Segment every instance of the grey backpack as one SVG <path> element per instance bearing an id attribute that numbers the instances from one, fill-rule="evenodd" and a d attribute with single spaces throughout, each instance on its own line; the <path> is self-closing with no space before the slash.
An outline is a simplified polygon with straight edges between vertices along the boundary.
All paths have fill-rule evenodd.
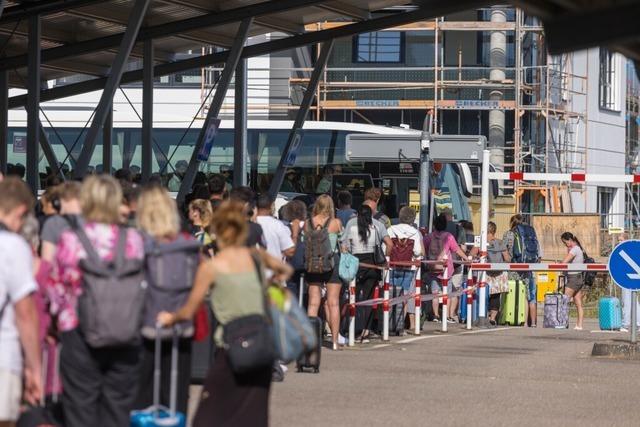
<path id="1" fill-rule="evenodd" d="M 164 311 L 174 312 L 184 305 L 192 288 L 195 274 L 199 264 L 201 245 L 197 240 L 180 235 L 175 240 L 165 243 L 160 243 L 150 237 L 145 238 L 145 252 L 146 274 L 148 285 L 144 308 L 144 316 L 142 334 L 145 338 L 155 339 L 158 329 L 156 329 L 156 319 L 159 312 Z M 180 329 L 183 337 L 189 337 L 193 335 L 193 322 L 189 321 L 180 324 Z M 171 339 L 173 335 L 172 328 L 158 330 L 162 339 Z"/>
<path id="2" fill-rule="evenodd" d="M 87 256 L 78 263 L 83 275 L 82 293 L 79 298 L 77 307 L 80 327 L 85 340 L 90 347 L 97 348 L 126 346 L 139 344 L 146 285 L 143 259 L 126 259 L 125 255 L 127 231 L 124 227 L 119 228 L 114 260 L 106 261 L 100 258 L 83 229 L 79 227 L 74 230 L 86 252 Z"/>
<path id="3" fill-rule="evenodd" d="M 334 258 L 333 249 L 329 237 L 328 226 L 331 219 L 327 219 L 325 223 L 321 226 L 314 227 L 310 218 L 305 225 L 305 257 L 306 271 L 309 273 L 324 273 L 332 271 L 334 267 Z"/>

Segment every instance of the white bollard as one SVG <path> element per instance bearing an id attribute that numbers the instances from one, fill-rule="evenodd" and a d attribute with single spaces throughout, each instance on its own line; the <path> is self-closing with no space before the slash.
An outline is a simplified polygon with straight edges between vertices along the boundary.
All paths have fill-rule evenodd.
<path id="1" fill-rule="evenodd" d="M 440 300 L 442 304 L 441 329 L 442 332 L 448 332 L 448 319 L 449 315 L 448 308 L 448 283 L 449 279 L 448 268 L 448 259 L 446 255 L 443 258 L 444 263 L 443 276 L 441 280 L 442 298 L 441 296 Z"/>
<path id="2" fill-rule="evenodd" d="M 470 267 L 467 280 L 467 306 L 466 311 L 467 309 L 466 330 L 472 330 L 473 312 L 473 297 L 474 291 L 470 288 L 473 288 L 474 282 L 473 275 Z"/>
<path id="3" fill-rule="evenodd" d="M 487 316 L 486 297 L 486 291 L 487 293 L 486 284 L 486 272 L 482 271 L 479 275 L 478 281 L 478 285 L 479 293 L 478 291 L 479 299 L 478 303 L 479 305 L 479 316 L 480 320 L 485 319 L 485 321 Z"/>
<path id="4" fill-rule="evenodd" d="M 303 302 L 304 284 L 304 274 L 300 274 L 299 289 L 299 306 L 301 307 L 303 306 Z"/>
<path id="5" fill-rule="evenodd" d="M 356 305 L 355 307 L 356 299 L 355 301 L 356 293 L 356 283 L 354 278 L 349 284 L 349 327 L 348 346 L 352 348 L 355 344 L 355 327 Z"/>
<path id="6" fill-rule="evenodd" d="M 421 331 L 421 325 L 420 327 L 421 319 L 421 286 L 422 282 L 421 277 L 421 266 L 418 266 L 415 277 L 415 297 L 414 320 L 415 330 L 414 328 L 415 335 L 420 335 Z"/>
<path id="7" fill-rule="evenodd" d="M 389 269 L 383 270 L 383 278 L 384 282 L 383 287 L 383 338 L 382 336 L 383 341 L 389 341 L 389 327 L 390 321 L 389 310 L 390 308 L 389 303 L 390 291 L 389 289 L 390 285 L 389 285 L 391 270 L 390 266 Z"/>

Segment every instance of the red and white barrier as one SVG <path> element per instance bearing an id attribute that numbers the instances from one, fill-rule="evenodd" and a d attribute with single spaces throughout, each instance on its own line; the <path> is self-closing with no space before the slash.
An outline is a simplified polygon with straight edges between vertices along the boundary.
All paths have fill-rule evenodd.
<path id="1" fill-rule="evenodd" d="M 390 306 L 389 301 L 389 287 L 390 273 L 391 269 L 385 269 L 383 272 L 383 300 L 382 304 L 383 310 L 383 334 L 382 341 L 389 341 L 389 320 L 390 322 L 389 313 Z"/>
<path id="2" fill-rule="evenodd" d="M 640 184 L 640 174 L 622 175 L 597 174 L 577 173 L 539 173 L 517 172 L 489 172 L 489 179 L 498 180 L 523 181 L 569 182 L 587 182 L 610 183 L 631 183 Z"/>
<path id="3" fill-rule="evenodd" d="M 481 224 L 481 264 L 486 263 L 487 239 L 490 203 L 490 180 L 562 182 L 599 183 L 625 183 L 640 184 L 640 174 L 623 175 L 589 174 L 584 172 L 570 173 L 540 173 L 518 172 L 490 172 L 490 150 L 484 149 L 482 159 Z M 480 317 L 486 317 L 486 305 L 484 283 L 487 269 L 477 268 L 481 271 L 479 284 L 480 288 Z M 545 267 L 539 267 L 541 270 L 530 269 L 523 267 L 521 271 L 606 271 L 606 269 L 601 269 L 595 264 L 591 264 L 583 270 L 573 270 L 562 268 L 549 268 L 550 263 Z M 501 271 L 514 270 L 510 267 Z"/>
<path id="4" fill-rule="evenodd" d="M 415 279 L 415 294 L 414 321 L 414 331 L 415 335 L 420 335 L 421 331 L 420 323 L 421 315 L 421 290 L 422 284 L 421 267 L 422 266 L 418 265 L 416 270 Z M 415 266 L 411 269 L 416 268 Z"/>
<path id="5" fill-rule="evenodd" d="M 466 301 L 467 303 L 467 307 L 466 330 L 472 330 L 473 308 L 473 295 L 474 281 L 472 269 L 470 268 L 468 272 L 467 281 L 467 297 Z"/>
<path id="6" fill-rule="evenodd" d="M 441 331 L 445 334 L 448 330 L 448 319 L 449 315 L 448 304 L 448 294 L 449 270 L 447 261 L 448 261 L 447 255 L 445 253 L 443 260 L 445 263 L 441 279 L 440 280 L 441 284 L 441 288 L 442 298 L 439 300 L 442 304 L 441 327 Z"/>
<path id="7" fill-rule="evenodd" d="M 350 315 L 349 323 L 348 346 L 352 348 L 355 344 L 355 330 L 356 300 L 356 283 L 354 278 L 349 284 L 349 317 Z"/>
<path id="8" fill-rule="evenodd" d="M 471 263 L 471 269 L 477 271 L 513 271 L 524 272 L 547 271 L 585 272 L 590 271 L 608 271 L 608 267 L 607 264 L 597 264 L 593 263 L 589 264 L 576 264 L 554 263 Z"/>

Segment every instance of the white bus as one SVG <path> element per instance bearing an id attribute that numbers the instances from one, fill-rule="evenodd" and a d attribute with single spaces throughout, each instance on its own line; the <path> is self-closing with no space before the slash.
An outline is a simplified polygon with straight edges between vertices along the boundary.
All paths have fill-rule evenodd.
<path id="1" fill-rule="evenodd" d="M 419 131 L 401 128 L 338 122 L 306 121 L 302 133 L 303 137 L 293 169 L 297 172 L 300 187 L 305 193 L 314 194 L 325 165 L 332 165 L 338 174 L 370 174 L 374 184 L 384 190 L 383 211 L 394 218 L 402 205 L 416 205 L 418 198 L 418 163 L 404 162 L 348 162 L 345 158 L 345 138 L 350 133 L 395 134 L 406 132 L 415 133 Z M 248 151 L 247 160 L 248 182 L 255 191 L 267 191 L 292 126 L 293 121 L 249 120 L 248 125 Z M 178 167 L 189 160 L 203 121 L 199 120 L 189 129 L 190 120 L 156 123 L 153 133 L 153 172 L 161 175 L 163 182 L 168 183 Z M 433 176 L 434 201 L 438 211 L 447 207 L 451 209 L 456 220 L 471 220 L 468 202 L 472 190 L 471 175 L 467 164 L 443 165 L 443 168 Z M 79 122 L 64 113 L 68 120 L 55 120 L 56 112 L 48 114 L 54 122 L 63 124 L 44 128 L 59 162 L 65 162 L 65 169 L 72 170 L 86 133 L 83 122 Z M 114 121 L 112 136 L 112 165 L 114 170 L 125 168 L 135 169 L 141 167 L 141 130 L 139 121 L 132 120 L 125 122 Z M 200 170 L 206 174 L 232 169 L 233 161 L 233 120 L 223 120 L 208 161 L 203 163 Z M 23 126 L 9 126 L 8 163 L 25 165 L 26 129 L 22 123 L 15 123 Z M 90 165 L 94 170 L 102 171 L 102 142 L 100 134 Z M 41 174 L 46 175 L 48 166 L 42 155 L 39 166 Z"/>

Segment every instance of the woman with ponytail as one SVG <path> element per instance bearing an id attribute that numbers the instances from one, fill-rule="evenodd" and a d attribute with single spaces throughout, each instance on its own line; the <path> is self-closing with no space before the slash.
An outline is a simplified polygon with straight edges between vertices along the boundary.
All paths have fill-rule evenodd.
<path id="1" fill-rule="evenodd" d="M 565 287 L 565 294 L 574 300 L 576 307 L 578 316 L 577 323 L 574 330 L 583 330 L 583 324 L 584 314 L 582 302 L 584 283 L 582 273 L 578 272 L 568 272 Z M 561 236 L 562 241 L 569 251 L 562 262 L 567 263 L 583 264 L 585 256 L 584 250 L 578 238 L 570 232 L 564 232 Z"/>
<path id="2" fill-rule="evenodd" d="M 357 212 L 357 217 L 349 220 L 341 239 L 342 247 L 360 260 L 361 265 L 358 271 L 356 281 L 356 299 L 359 301 L 373 298 L 374 288 L 381 278 L 381 273 L 379 269 L 364 266 L 361 264 L 376 265 L 374 251 L 384 243 L 387 249 L 386 254 L 390 253 L 393 244 L 388 235 L 385 225 L 373 217 L 372 209 L 367 205 L 361 205 Z M 368 339 L 370 334 L 368 329 L 369 325 L 357 325 L 357 329 L 362 328 L 362 340 Z M 368 319 L 371 311 L 369 306 L 362 309 L 364 319 Z"/>

